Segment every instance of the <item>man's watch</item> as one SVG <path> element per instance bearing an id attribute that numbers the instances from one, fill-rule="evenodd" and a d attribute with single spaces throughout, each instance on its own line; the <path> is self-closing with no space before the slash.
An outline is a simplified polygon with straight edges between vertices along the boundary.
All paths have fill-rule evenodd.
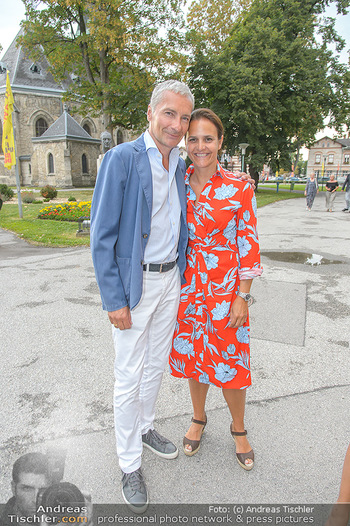
<path id="1" fill-rule="evenodd" d="M 251 294 L 250 293 L 246 293 L 239 291 L 238 291 L 237 295 L 239 296 L 247 302 L 248 306 L 248 307 L 252 305 L 253 301 L 253 298 Z"/>

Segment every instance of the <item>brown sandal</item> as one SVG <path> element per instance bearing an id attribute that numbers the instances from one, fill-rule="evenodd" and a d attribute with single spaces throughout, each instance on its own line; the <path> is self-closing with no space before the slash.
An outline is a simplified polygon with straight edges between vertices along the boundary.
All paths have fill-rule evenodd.
<path id="1" fill-rule="evenodd" d="M 193 454 L 197 453 L 200 448 L 200 443 L 201 439 L 199 440 L 193 440 L 189 439 L 185 436 L 183 439 L 183 448 L 185 455 L 190 456 L 195 455 Z M 207 423 L 207 418 L 206 416 L 205 421 L 197 420 L 192 417 L 191 422 L 198 424 L 203 426 L 201 435 L 202 434 L 203 434 L 205 427 Z M 185 447 L 186 445 L 190 445 L 192 449 L 189 452 Z"/>
<path id="2" fill-rule="evenodd" d="M 253 468 L 254 464 L 254 452 L 252 448 L 249 452 L 245 453 L 236 453 L 236 458 L 239 465 L 244 469 L 248 471 L 249 471 Z M 247 435 L 247 431 L 242 432 L 238 432 L 232 431 L 232 427 L 230 425 L 230 431 L 236 445 L 236 441 L 235 436 L 243 436 Z M 249 459 L 253 461 L 251 463 L 247 464 L 244 462 Z"/>

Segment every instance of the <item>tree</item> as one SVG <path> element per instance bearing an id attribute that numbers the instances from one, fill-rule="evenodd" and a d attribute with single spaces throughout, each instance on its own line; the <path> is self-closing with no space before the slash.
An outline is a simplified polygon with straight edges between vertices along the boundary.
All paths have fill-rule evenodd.
<path id="1" fill-rule="evenodd" d="M 222 117 L 226 132 L 225 144 L 231 150 L 236 150 L 239 143 L 248 142 L 250 146 L 248 151 L 251 173 L 256 180 L 264 163 L 269 163 L 273 169 L 291 168 L 291 153 L 299 150 L 301 146 L 312 140 L 316 132 L 323 127 L 325 117 L 330 118 L 330 124 L 339 127 L 346 122 L 350 114 L 350 99 L 349 95 L 350 79 L 349 71 L 327 47 L 329 43 L 335 43 L 338 51 L 345 45 L 334 29 L 334 19 L 319 19 L 329 1 L 325 0 L 253 0 L 249 10 L 241 14 L 232 27 L 230 35 L 219 54 L 207 54 L 197 51 L 191 70 L 191 84 L 195 93 L 197 105 L 208 105 Z M 341 0 L 337 2 L 339 13 L 344 13 L 349 4 L 349 0 Z"/>
<path id="2" fill-rule="evenodd" d="M 295 176 L 306 175 L 307 171 L 307 165 L 308 161 L 303 159 L 303 153 L 299 152 L 295 152 L 291 154 L 292 171 L 293 171 Z"/>
<path id="3" fill-rule="evenodd" d="M 23 0 L 26 7 L 28 20 L 23 22 L 24 32 L 21 42 L 30 52 L 34 59 L 44 55 L 50 63 L 51 70 L 56 80 L 62 80 L 71 75 L 74 80 L 65 98 L 79 102 L 79 111 L 83 114 L 90 112 L 94 117 L 103 114 L 104 124 L 107 129 L 115 125 L 121 125 L 125 127 L 136 127 L 145 121 L 145 111 L 151 89 L 155 81 L 161 79 L 170 74 L 180 76 L 184 70 L 185 60 L 181 52 L 183 37 L 180 32 L 183 22 L 180 8 L 185 0 L 110 0 L 106 2 L 102 0 L 42 0 L 38 9 L 38 0 Z"/>
<path id="4" fill-rule="evenodd" d="M 245 9 L 249 7 L 251 0 L 221 0 L 219 3 L 213 0 L 193 0 L 190 5 L 187 17 L 188 38 L 194 47 L 198 44 L 202 47 L 216 51 L 220 50 L 223 44 L 228 37 L 234 22 L 238 15 Z"/>

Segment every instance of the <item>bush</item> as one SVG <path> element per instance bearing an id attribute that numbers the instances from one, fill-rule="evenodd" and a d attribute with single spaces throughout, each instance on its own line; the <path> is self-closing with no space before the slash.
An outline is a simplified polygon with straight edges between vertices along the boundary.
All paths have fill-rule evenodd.
<path id="1" fill-rule="evenodd" d="M 5 184 L 0 184 L 0 194 L 3 196 L 4 200 L 11 199 L 14 195 L 14 191 L 9 187 Z"/>
<path id="2" fill-rule="evenodd" d="M 26 203 L 33 203 L 35 200 L 34 193 L 30 191 L 24 191 L 22 192 L 21 193 L 21 197 L 23 202 Z"/>
<path id="3" fill-rule="evenodd" d="M 53 199 L 56 197 L 57 197 L 57 191 L 55 187 L 48 185 L 47 185 L 43 187 L 40 192 L 41 194 L 44 198 Z"/>
<path id="4" fill-rule="evenodd" d="M 50 198 L 46 198 L 42 200 L 45 202 L 49 202 L 50 200 Z"/>
<path id="5" fill-rule="evenodd" d="M 75 197 L 73 196 L 69 196 L 68 199 L 69 202 L 73 202 L 77 201 Z"/>

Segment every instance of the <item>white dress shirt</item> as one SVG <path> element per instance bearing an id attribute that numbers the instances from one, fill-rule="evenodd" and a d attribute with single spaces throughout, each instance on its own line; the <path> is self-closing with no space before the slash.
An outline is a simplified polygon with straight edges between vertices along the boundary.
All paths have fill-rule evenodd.
<path id="1" fill-rule="evenodd" d="M 181 209 L 175 176 L 177 166 L 179 158 L 179 148 L 176 147 L 171 150 L 169 157 L 169 170 L 165 169 L 162 163 L 162 156 L 148 130 L 144 134 L 145 144 L 151 168 L 152 176 L 153 194 L 151 228 L 150 235 L 145 250 L 144 263 L 164 263 L 176 260 L 180 229 L 180 221 Z"/>

